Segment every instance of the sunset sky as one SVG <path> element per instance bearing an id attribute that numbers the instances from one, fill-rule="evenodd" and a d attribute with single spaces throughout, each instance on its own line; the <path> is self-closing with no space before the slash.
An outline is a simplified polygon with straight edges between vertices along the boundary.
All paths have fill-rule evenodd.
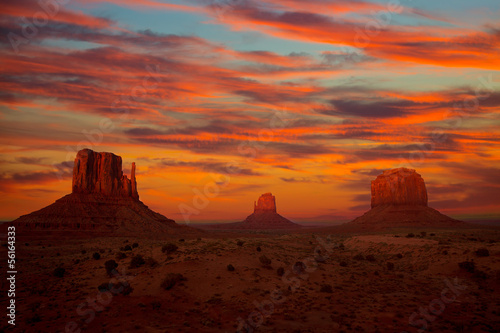
<path id="1" fill-rule="evenodd" d="M 299 0 L 189 0 L 185 1 L 121 0 L 98 1 L 94 0 L 2 0 L 1 27 L 0 220 L 10 220 L 47 206 L 71 191 L 72 166 L 77 150 L 84 148 L 115 153 L 123 157 L 125 174 L 130 175 L 131 162 L 136 162 L 139 196 L 147 206 L 182 224 L 187 206 L 190 221 L 240 221 L 253 212 L 253 203 L 262 193 L 271 192 L 276 196 L 278 213 L 296 222 L 321 221 L 336 223 L 359 216 L 370 208 L 370 182 L 384 170 L 403 166 L 417 170 L 426 181 L 430 206 L 457 218 L 500 217 L 500 2 L 496 0 L 413 1 Z M 206 189 L 211 191 L 207 200 L 199 200 Z"/>

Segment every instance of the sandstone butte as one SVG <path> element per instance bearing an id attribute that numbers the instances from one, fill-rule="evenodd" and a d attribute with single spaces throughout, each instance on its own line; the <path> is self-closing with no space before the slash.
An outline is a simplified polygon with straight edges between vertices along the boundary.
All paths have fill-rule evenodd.
<path id="1" fill-rule="evenodd" d="M 36 230 L 81 230 L 120 234 L 129 234 L 148 233 L 157 235 L 166 234 L 174 234 L 180 232 L 190 232 L 195 229 L 176 224 L 174 220 L 169 219 L 162 215 L 149 209 L 139 198 L 135 173 L 136 169 L 135 163 L 132 163 L 130 179 L 123 174 L 121 157 L 109 152 L 95 152 L 89 149 L 83 149 L 77 153 L 74 163 L 72 185 L 72 193 L 59 199 L 54 203 L 42 209 L 20 217 L 12 222 L 21 229 Z"/>
<path id="2" fill-rule="evenodd" d="M 371 182 L 371 209 L 363 215 L 345 225 L 352 226 L 357 226 L 363 229 L 382 229 L 390 227 L 409 226 L 453 226 L 465 224 L 462 222 L 451 218 L 428 206 L 428 199 L 427 192 L 424 180 L 414 169 L 399 168 L 385 171 Z"/>
<path id="3" fill-rule="evenodd" d="M 277 213 L 275 196 L 270 193 L 265 193 L 260 196 L 257 202 L 254 202 L 254 212 L 241 222 L 223 224 L 210 226 L 211 228 L 224 229 L 243 229 L 262 230 L 285 229 L 292 229 L 301 228 L 301 226 L 290 221 Z"/>

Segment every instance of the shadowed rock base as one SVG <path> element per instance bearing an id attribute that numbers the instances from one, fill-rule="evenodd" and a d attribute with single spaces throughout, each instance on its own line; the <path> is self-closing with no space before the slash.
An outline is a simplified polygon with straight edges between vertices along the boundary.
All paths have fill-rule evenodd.
<path id="1" fill-rule="evenodd" d="M 447 216 L 432 208 L 424 206 L 390 205 L 381 205 L 370 210 L 363 215 L 344 225 L 347 226 L 357 227 L 363 230 L 380 230 L 388 228 L 412 226 L 413 227 L 425 226 L 432 227 L 438 227 L 461 226 L 466 224 L 462 221 L 456 220 Z"/>
<path id="2" fill-rule="evenodd" d="M 177 225 L 175 221 L 151 210 L 139 200 L 123 197 L 111 197 L 95 194 L 79 194 L 73 193 L 59 199 L 54 203 L 42 209 L 21 217 L 12 222 L 18 228 L 26 230 L 83 230 L 103 232 L 110 232 L 114 234 L 174 233 L 178 231 L 186 231 L 192 228 Z"/>

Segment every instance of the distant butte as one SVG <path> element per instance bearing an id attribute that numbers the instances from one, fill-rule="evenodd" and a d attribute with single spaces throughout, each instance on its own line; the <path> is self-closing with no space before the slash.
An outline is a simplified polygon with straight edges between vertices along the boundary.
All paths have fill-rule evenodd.
<path id="1" fill-rule="evenodd" d="M 208 228 L 227 229 L 244 229 L 261 230 L 284 229 L 294 229 L 301 228 L 301 226 L 290 221 L 277 213 L 275 196 L 270 193 L 265 193 L 260 196 L 257 202 L 254 202 L 254 212 L 241 222 L 213 225 Z"/>
<path id="2" fill-rule="evenodd" d="M 347 226 L 356 226 L 362 229 L 373 230 L 404 226 L 427 226 L 432 227 L 464 225 L 464 223 L 444 215 L 432 208 L 428 207 L 428 198 L 424 180 L 414 169 L 399 168 L 385 171 L 371 182 L 371 209 L 363 215 L 344 225 Z"/>
<path id="3" fill-rule="evenodd" d="M 180 231 L 189 232 L 193 229 L 178 225 L 174 221 L 150 209 L 139 200 L 135 173 L 136 165 L 132 163 L 130 180 L 122 171 L 122 158 L 112 153 L 106 152 L 95 152 L 89 149 L 83 149 L 77 153 L 74 163 L 72 185 L 72 193 L 59 199 L 54 203 L 42 209 L 16 219 L 12 223 L 20 228 L 31 230 L 79 230 L 92 231 L 116 234 L 165 234 L 176 233 Z"/>

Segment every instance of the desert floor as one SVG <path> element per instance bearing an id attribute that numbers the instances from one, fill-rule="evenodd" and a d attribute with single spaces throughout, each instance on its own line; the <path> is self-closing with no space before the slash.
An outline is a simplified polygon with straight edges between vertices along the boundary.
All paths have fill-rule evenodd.
<path id="1" fill-rule="evenodd" d="M 158 240 L 128 237 L 93 238 L 66 240 L 40 235 L 17 239 L 17 305 L 16 332 L 96 332 L 234 332 L 238 329 L 260 332 L 416 332 L 424 328 L 429 332 L 498 332 L 500 322 L 500 229 L 452 230 L 409 229 L 363 235 L 306 232 L 296 233 L 248 233 L 203 232 L 191 238 L 179 236 Z M 118 265 L 113 279 L 107 274 L 104 263 L 114 259 Z M 182 274 L 182 280 L 173 275 L 169 290 L 161 285 L 170 272 Z M 166 243 L 174 243 L 179 249 L 169 254 L 161 251 Z M 458 267 L 460 262 L 474 260 L 474 271 Z M 146 262 L 130 268 L 131 260 L 139 254 Z M 103 284 L 108 287 L 111 281 L 111 291 L 101 293 L 97 287 Z M 53 275 L 58 266 L 66 269 L 62 277 Z M 1 325 L 5 331 L 13 331 L 4 318 Z M 1 246 L 1 257 L 6 258 L 6 246 Z M 282 267 L 284 274 L 281 278 L 276 271 Z M 479 249 L 487 249 L 490 256 L 484 256 L 485 250 L 475 253 Z M 2 278 L 2 291 L 8 285 Z M 2 272 L 7 270 L 2 259 Z M 235 271 L 227 270 L 231 264 Z M 406 237 L 411 232 L 416 237 Z"/>

